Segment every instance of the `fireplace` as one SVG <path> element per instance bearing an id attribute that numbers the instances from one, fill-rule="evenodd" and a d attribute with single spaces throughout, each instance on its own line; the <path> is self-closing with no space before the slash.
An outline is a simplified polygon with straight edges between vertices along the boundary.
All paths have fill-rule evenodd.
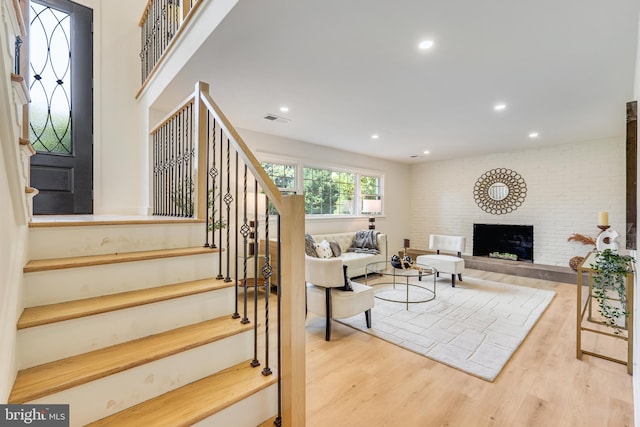
<path id="1" fill-rule="evenodd" d="M 525 225 L 480 224 L 474 224 L 473 241 L 473 256 L 489 256 L 489 254 L 496 252 L 514 254 L 518 256 L 518 260 L 533 262 L 533 226 Z"/>

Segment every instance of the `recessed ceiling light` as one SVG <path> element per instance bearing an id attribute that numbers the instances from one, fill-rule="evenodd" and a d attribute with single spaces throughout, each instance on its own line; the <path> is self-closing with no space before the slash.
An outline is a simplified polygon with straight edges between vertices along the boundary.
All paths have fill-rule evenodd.
<path id="1" fill-rule="evenodd" d="M 378 134 L 374 134 L 370 137 L 373 139 L 379 139 L 379 135 Z"/>
<path id="2" fill-rule="evenodd" d="M 501 111 L 506 109 L 506 104 L 502 103 L 499 103 L 495 105 L 494 108 L 495 111 Z"/>
<path id="3" fill-rule="evenodd" d="M 430 151 L 429 150 L 426 150 L 422 153 L 426 155 L 430 154 Z"/>
<path id="4" fill-rule="evenodd" d="M 289 111 L 289 107 L 285 106 L 281 106 L 280 109 L 281 112 L 287 112 Z"/>
<path id="5" fill-rule="evenodd" d="M 533 138 L 537 138 L 539 137 L 539 133 L 537 132 L 530 132 L 528 136 L 533 139 Z"/>
<path id="6" fill-rule="evenodd" d="M 420 42 L 418 46 L 420 50 L 426 50 L 432 48 L 434 44 L 433 40 L 425 40 L 421 42 Z"/>

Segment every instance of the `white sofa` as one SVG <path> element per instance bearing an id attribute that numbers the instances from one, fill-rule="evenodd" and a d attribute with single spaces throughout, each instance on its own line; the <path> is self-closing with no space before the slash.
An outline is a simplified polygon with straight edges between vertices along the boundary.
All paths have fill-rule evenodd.
<path id="1" fill-rule="evenodd" d="M 336 241 L 339 245 L 342 253 L 339 258 L 343 264 L 348 266 L 348 273 L 349 277 L 363 276 L 366 271 L 366 265 L 373 262 L 382 261 L 387 261 L 387 235 L 380 233 L 377 234 L 377 243 L 380 254 L 372 254 L 349 252 L 347 251 L 352 245 L 355 236 L 355 232 L 340 232 L 338 233 L 316 234 L 311 235 L 316 243 L 319 243 L 326 239 L 329 242 Z"/>

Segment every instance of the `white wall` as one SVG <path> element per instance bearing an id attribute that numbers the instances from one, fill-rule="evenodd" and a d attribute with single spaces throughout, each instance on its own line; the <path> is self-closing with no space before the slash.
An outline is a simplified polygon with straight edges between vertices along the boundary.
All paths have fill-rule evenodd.
<path id="1" fill-rule="evenodd" d="M 81 0 L 80 2 L 94 9 L 94 102 L 96 106 L 94 114 L 94 213 L 146 214 L 146 192 L 145 187 L 147 170 L 140 166 L 146 164 L 147 140 L 140 141 L 140 131 L 142 124 L 142 115 L 135 96 L 141 85 L 140 68 L 140 29 L 138 25 L 147 0 Z"/>
<path id="2" fill-rule="evenodd" d="M 16 325 L 21 309 L 22 267 L 26 261 L 27 227 L 23 219 L 16 218 L 14 214 L 14 202 L 10 192 L 10 180 L 6 173 L 7 169 L 3 166 L 0 170 L 0 200 L 4 200 L 0 207 L 0 344 L 0 403 L 6 403 L 17 371 L 15 360 Z M 5 165 L 4 151 L 0 149 L 0 164 Z M 0 144 L 18 143 L 15 141 L 7 141 L 0 136 Z"/>
<path id="3" fill-rule="evenodd" d="M 414 165 L 411 170 L 412 194 L 420 196 L 411 198 L 411 247 L 428 248 L 429 233 L 463 235 L 468 237 L 465 253 L 472 254 L 473 223 L 534 225 L 534 263 L 541 264 L 567 266 L 570 257 L 587 253 L 592 247 L 566 241 L 573 232 L 596 236 L 599 231 L 596 227 L 598 211 L 608 211 L 610 224 L 624 237 L 625 223 L 625 152 L 624 137 L 614 139 L 584 142 L 522 151 Z M 505 215 L 493 215 L 485 212 L 476 205 L 473 194 L 474 184 L 483 173 L 494 168 L 508 168 L 517 172 L 526 180 L 527 194 L 524 204 L 513 212 Z M 624 238 L 619 241 L 624 245 Z"/>
<path id="4" fill-rule="evenodd" d="M 10 76 L 14 63 L 13 57 L 15 36 L 17 32 L 17 24 L 13 10 L 13 6 L 10 1 L 1 1 L 0 6 L 0 160 L 0 235 L 0 403 L 6 403 L 17 371 L 17 365 L 15 359 L 16 337 L 16 323 L 21 309 L 22 267 L 26 263 L 27 213 L 24 190 L 27 183 L 21 165 L 22 158 L 18 146 L 18 136 L 20 135 L 22 106 L 15 102 Z"/>
<path id="5" fill-rule="evenodd" d="M 384 175 L 384 215 L 376 219 L 376 229 L 388 235 L 388 249 L 390 253 L 399 250 L 402 245 L 402 239 L 408 237 L 409 227 L 409 217 L 407 207 L 407 201 L 410 197 L 409 186 L 409 165 L 360 155 L 344 151 L 323 147 L 305 142 L 247 130 L 237 130 L 249 147 L 260 160 L 271 155 L 285 156 L 294 159 L 300 159 L 305 163 L 311 165 L 343 167 L 347 169 L 354 168 L 380 172 Z M 330 232 L 353 231 L 368 228 L 368 217 L 332 218 L 321 219 L 308 217 L 306 221 L 306 231 L 311 234 L 318 234 Z"/>

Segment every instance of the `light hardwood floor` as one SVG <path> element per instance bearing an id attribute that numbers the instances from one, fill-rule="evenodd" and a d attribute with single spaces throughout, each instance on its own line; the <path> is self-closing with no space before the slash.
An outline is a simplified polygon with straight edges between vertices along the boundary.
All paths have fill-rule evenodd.
<path id="1" fill-rule="evenodd" d="M 307 408 L 306 419 L 308 427 L 345 426 L 400 426 L 405 427 L 458 426 L 465 427 L 488 426 L 608 426 L 612 427 L 633 426 L 632 377 L 625 372 L 627 366 L 588 356 L 579 361 L 575 356 L 576 285 L 544 281 L 467 269 L 466 276 L 555 290 L 557 294 L 546 311 L 497 379 L 492 384 L 343 325 L 335 322 L 331 342 L 324 341 L 324 319 L 310 315 L 307 321 L 306 371 L 307 375 Z"/>

